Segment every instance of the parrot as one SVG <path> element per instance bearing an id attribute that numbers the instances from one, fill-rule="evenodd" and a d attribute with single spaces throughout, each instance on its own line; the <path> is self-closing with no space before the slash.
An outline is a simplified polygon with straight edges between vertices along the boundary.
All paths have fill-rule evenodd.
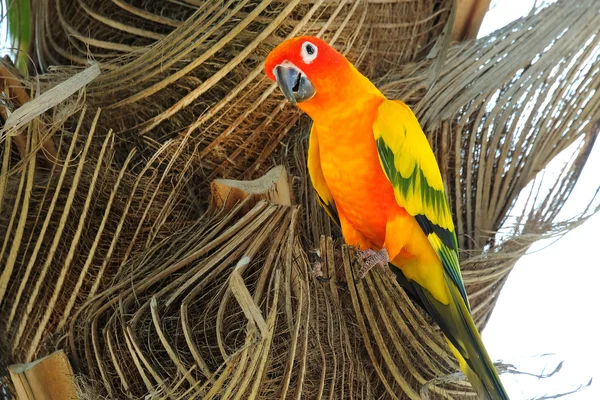
<path id="1" fill-rule="evenodd" d="M 505 400 L 509 397 L 489 356 L 473 320 L 459 265 L 457 237 L 440 170 L 429 142 L 412 110 L 403 101 L 389 99 L 345 57 L 323 40 L 309 35 L 285 39 L 268 54 L 264 64 L 264 71 L 268 78 L 276 83 L 283 95 L 313 120 L 309 136 L 307 164 L 311 182 L 319 202 L 339 225 L 346 244 L 358 250 L 363 261 L 363 272 L 376 265 L 389 266 L 397 280 L 406 291 L 437 323 L 460 367 L 481 399 Z"/>

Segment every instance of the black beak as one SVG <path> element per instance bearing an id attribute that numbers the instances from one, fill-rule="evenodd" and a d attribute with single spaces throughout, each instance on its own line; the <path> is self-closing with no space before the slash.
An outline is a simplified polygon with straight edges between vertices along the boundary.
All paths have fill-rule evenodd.
<path id="1" fill-rule="evenodd" d="M 289 101 L 294 104 L 308 100 L 313 97 L 316 92 L 312 84 L 305 74 L 293 65 L 277 65 L 274 70 L 276 81 L 280 89 Z"/>

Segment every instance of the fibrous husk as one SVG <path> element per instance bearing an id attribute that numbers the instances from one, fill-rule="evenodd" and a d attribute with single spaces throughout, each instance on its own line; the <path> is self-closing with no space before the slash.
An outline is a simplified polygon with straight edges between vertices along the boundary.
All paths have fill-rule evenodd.
<path id="1" fill-rule="evenodd" d="M 21 254 L 8 274 L 3 269 L 7 290 L 0 305 L 0 319 L 8 316 L 42 226 L 53 195 L 57 192 L 57 210 L 71 209 L 73 215 L 88 215 L 89 233 L 75 218 L 53 219 L 41 243 L 45 243 L 22 293 L 20 304 L 34 304 L 35 318 L 17 306 L 6 339 L 13 359 L 43 354 L 49 345 L 64 347 L 83 373 L 106 395 L 161 398 L 234 398 L 256 393 L 263 398 L 284 397 L 383 398 L 463 398 L 469 389 L 452 374 L 458 369 L 434 325 L 413 305 L 396 283 L 377 270 L 355 283 L 353 257 L 314 200 L 305 169 L 307 122 L 264 125 L 252 139 L 278 140 L 264 155 L 264 165 L 256 170 L 256 154 L 241 146 L 237 133 L 254 114 L 241 111 L 249 103 L 245 92 L 198 97 L 203 101 L 228 104 L 240 124 L 221 138 L 224 148 L 235 148 L 231 170 L 217 168 L 212 157 L 220 148 L 195 147 L 190 135 L 169 139 L 160 135 L 148 140 L 155 128 L 138 137 L 144 126 L 122 129 L 122 122 L 105 109 L 92 137 L 90 111 L 102 96 L 91 86 L 84 100 L 89 108 L 73 115 L 82 122 L 78 131 L 72 117 L 52 131 L 61 155 L 53 180 L 35 181 L 43 175 L 29 158 L 17 164 L 5 141 L 0 187 L 0 229 L 8 235 L 6 254 Z M 573 5 L 569 1 L 558 2 L 476 43 L 451 48 L 444 64 L 433 58 L 395 67 L 376 81 L 389 96 L 404 99 L 414 107 L 435 150 L 448 190 L 459 235 L 463 274 L 479 326 L 483 326 L 514 263 L 540 236 L 561 234 L 581 222 L 561 223 L 555 219 L 570 193 L 598 134 L 599 38 L 598 3 L 588 0 Z M 279 162 L 291 169 L 298 206 L 259 203 L 242 217 L 238 211 L 203 214 L 208 175 L 251 176 Z M 534 185 L 531 198 L 508 238 L 494 234 L 503 225 L 517 198 L 554 156 L 566 149 L 575 152 L 560 178 L 548 186 Z M 319 246 L 330 282 L 320 283 L 311 275 L 306 252 Z M 72 248 L 76 257 L 97 259 L 106 269 L 90 268 L 83 274 L 81 261 L 71 262 L 68 255 Z M 197 138 L 211 138 L 214 126 L 198 127 Z M 96 213 L 83 213 L 90 189 Z M 74 296 L 78 299 L 68 314 L 61 302 Z M 205 108 L 188 107 L 184 111 L 198 119 Z M 137 154 L 124 153 L 120 143 L 128 141 Z M 291 111 L 285 109 L 267 118 L 286 119 Z M 106 233 L 99 233 L 99 219 L 107 217 Z M 50 253 L 53 237 L 61 229 L 54 253 Z M 91 142 L 86 162 L 80 161 L 86 144 Z M 16 322 L 25 320 L 22 334 L 15 330 Z M 279 94 L 264 95 L 279 105 Z M 101 179 L 90 179 L 99 164 Z M 89 282 L 99 281 L 98 289 L 91 291 Z M 117 79 L 113 90 L 121 90 L 123 83 Z M 61 172 L 65 174 L 63 186 L 57 183 Z M 128 53 L 129 62 L 141 53 Z"/>

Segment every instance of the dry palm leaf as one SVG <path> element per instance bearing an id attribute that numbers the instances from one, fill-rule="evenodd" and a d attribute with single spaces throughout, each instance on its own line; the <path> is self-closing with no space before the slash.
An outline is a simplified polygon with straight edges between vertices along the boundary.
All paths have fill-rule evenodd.
<path id="1" fill-rule="evenodd" d="M 56 163 L 50 168 L 41 168 L 33 151 L 21 161 L 11 160 L 10 140 L 3 143 L 0 189 L 0 235 L 3 239 L 0 261 L 3 267 L 0 277 L 0 317 L 12 360 L 32 360 L 49 333 L 60 331 L 76 307 L 105 286 L 130 256 L 167 236 L 188 223 L 188 214 L 192 219 L 203 212 L 191 200 L 181 193 L 187 182 L 183 174 L 177 183 L 167 182 L 154 172 L 161 167 L 155 160 L 149 160 L 146 165 L 137 165 L 141 172 L 135 175 L 127 172 L 133 153 L 119 170 L 112 167 L 114 136 L 109 132 L 94 153 L 91 148 L 95 141 L 96 125 L 92 124 L 90 131 L 84 131 L 81 123 L 88 112 L 84 109 L 76 113 L 81 121 L 71 133 L 57 115 L 52 126 L 43 126 L 42 120 L 37 119 L 29 124 L 27 134 L 29 149 L 36 147 L 36 131 L 43 128 L 60 141 Z"/>
<path id="2" fill-rule="evenodd" d="M 385 80 L 384 89 L 392 97 L 417 98 L 420 119 L 435 149 L 453 206 L 460 248 L 470 254 L 478 254 L 489 245 L 486 254 L 502 251 L 493 246 L 494 233 L 500 229 L 520 193 L 556 155 L 569 148 L 575 151 L 574 160 L 566 166 L 564 179 L 554 184 L 550 192 L 537 194 L 538 202 L 530 204 L 516 233 L 537 233 L 551 229 L 552 223 L 569 194 L 597 137 L 599 128 L 600 42 L 598 38 L 599 4 L 588 0 L 571 9 L 565 1 L 543 9 L 479 41 L 475 46 L 463 45 L 453 48 L 448 54 L 446 67 L 442 69 L 435 87 L 422 98 L 417 97 L 426 88 L 407 81 L 404 70 L 393 71 Z M 496 267 L 494 273 L 469 264 L 462 264 L 467 285 L 471 284 L 471 302 L 481 325 L 490 314 L 497 294 L 502 286 L 497 279 L 508 274 L 510 265 L 503 269 Z"/>
<path id="3" fill-rule="evenodd" d="M 157 398 L 230 398 L 256 396 L 267 398 L 293 396 L 345 398 L 351 394 L 363 398 L 377 398 L 396 383 L 385 381 L 381 365 L 370 366 L 362 350 L 375 351 L 363 338 L 366 323 L 361 311 L 356 313 L 360 297 L 352 283 L 349 291 L 325 290 L 309 273 L 309 266 L 298 235 L 299 209 L 260 202 L 241 218 L 235 218 L 244 207 L 244 202 L 225 215 L 198 223 L 165 241 L 125 266 L 121 281 L 97 296 L 78 312 L 68 335 L 71 353 L 77 361 L 76 365 L 93 379 L 102 381 L 109 395 L 135 397 L 153 393 Z M 417 396 L 416 387 L 438 374 L 453 371 L 451 357 L 444 353 L 442 338 L 428 331 L 417 341 L 413 332 L 419 332 L 426 323 L 414 309 L 395 283 L 376 276 L 368 279 L 369 287 L 358 286 L 361 297 L 377 285 L 378 306 L 391 309 L 387 329 L 400 322 L 407 332 L 397 332 L 395 349 L 406 363 L 427 359 L 426 369 L 407 379 L 401 387 L 404 392 Z M 344 279 L 353 282 L 349 252 L 343 250 Z M 416 355 L 404 350 L 403 345 L 412 342 L 416 347 Z M 378 374 L 369 373 L 374 367 Z"/>
<path id="4" fill-rule="evenodd" d="M 329 0 L 310 1 L 288 0 L 247 0 L 168 2 L 163 6 L 151 1 L 40 0 L 34 2 L 36 26 L 40 33 L 36 42 L 38 60 L 42 66 L 65 62 L 85 65 L 89 56 L 100 62 L 106 72 L 88 88 L 89 106 L 104 108 L 100 125 L 109 126 L 115 131 L 117 150 L 126 155 L 136 145 L 139 155 L 150 155 L 167 140 L 174 138 L 180 142 L 188 157 L 197 149 L 203 167 L 196 172 L 209 180 L 222 176 L 234 178 L 265 172 L 264 163 L 297 121 L 299 114 L 286 105 L 283 97 L 275 93 L 276 86 L 263 75 L 263 61 L 270 49 L 287 37 L 303 34 L 318 34 L 333 43 L 373 77 L 380 76 L 392 66 L 424 58 L 439 38 L 447 41 L 449 35 L 444 30 L 450 17 L 451 0 L 408 1 L 404 0 L 363 1 Z"/>
<path id="5" fill-rule="evenodd" d="M 217 75 L 214 85 L 186 107 L 172 108 L 187 89 L 174 83 L 153 95 L 107 110 L 94 126 L 88 112 L 75 113 L 79 125 L 68 122 L 52 124 L 61 162 L 51 171 L 37 171 L 34 152 L 17 163 L 5 140 L 0 175 L 0 229 L 6 239 L 2 253 L 4 286 L 0 315 L 12 357 L 22 361 L 44 351 L 43 345 L 53 343 L 51 336 L 67 329 L 66 346 L 78 369 L 100 384 L 102 393 L 118 396 L 165 398 L 243 397 L 254 393 L 263 398 L 284 397 L 385 398 L 460 398 L 468 389 L 454 378 L 438 379 L 458 370 L 438 333 L 395 283 L 377 271 L 355 284 L 351 252 L 329 236 L 332 232 L 306 183 L 304 142 L 293 136 L 281 145 L 281 140 L 295 124 L 296 114 L 281 113 L 280 101 L 258 74 L 262 47 L 253 47 L 249 57 L 255 60 L 250 69 L 235 69 L 222 76 L 223 60 L 205 65 L 201 83 Z M 451 48 L 444 65 L 428 59 L 392 70 L 378 82 L 389 94 L 414 104 L 440 160 L 460 232 L 464 274 L 480 326 L 486 321 L 498 291 L 516 260 L 543 234 L 557 234 L 574 225 L 559 225 L 554 219 L 570 193 L 598 132 L 599 42 L 599 4 L 586 0 L 574 7 L 561 1 L 474 44 Z M 202 215 L 189 182 L 208 188 L 205 177 L 222 171 L 230 176 L 257 175 L 257 165 L 271 165 L 281 159 L 298 175 L 296 191 L 300 207 L 259 203 L 240 217 L 244 204 L 230 213 Z M 114 59 L 110 64 L 122 72 L 96 82 L 85 101 L 92 105 L 117 103 L 150 87 L 140 80 L 137 90 L 121 79 L 178 43 L 170 38 L 158 41 L 146 51 L 123 52 L 123 62 Z M 560 151 L 576 146 L 576 153 L 558 181 L 545 192 L 533 193 L 513 238 L 493 244 L 494 232 L 501 226 L 519 194 Z M 319 245 L 331 282 L 322 285 L 310 276 L 306 250 Z M 185 57 L 146 79 L 158 83 L 190 64 L 197 55 Z M 172 132 L 183 132 L 206 114 L 211 122 L 170 141 Z M 195 13 L 170 33 L 176 35 L 193 26 Z M 174 111 L 173 115 L 147 130 L 149 120 Z M 123 150 L 123 143 L 140 149 L 147 159 Z M 231 40 L 238 55 L 249 42 Z M 366 42 L 355 41 L 351 50 L 360 55 Z M 28 134 L 28 149 L 39 149 L 34 135 Z M 432 70 L 440 75 L 430 91 Z M 253 90 L 240 85 L 249 75 Z M 248 107 L 248 98 L 259 99 L 256 107 Z M 34 130 L 43 120 L 34 120 L 27 129 Z M 308 8 L 318 3 L 307 1 L 297 5 Z M 64 216 L 85 215 L 86 222 Z M 306 134 L 305 122 L 294 132 Z M 194 88 L 201 82 L 188 80 Z"/>
<path id="6" fill-rule="evenodd" d="M 236 211 L 177 235 L 133 261 L 120 286 L 99 295 L 74 318 L 69 340 L 81 369 L 103 383 L 111 394 L 135 396 L 150 393 L 156 398 L 200 398 L 248 396 L 254 393 L 263 398 L 294 396 L 346 398 L 351 393 L 362 398 L 411 398 L 430 397 L 461 398 L 468 389 L 449 376 L 457 369 L 437 331 L 396 285 L 377 270 L 360 283 L 354 283 L 351 252 L 329 237 L 324 237 L 325 214 L 317 208 L 306 179 L 304 142 L 291 138 L 284 159 L 295 159 L 294 173 L 302 178 L 297 189 L 305 215 L 293 208 L 260 204 L 241 219 L 235 219 Z M 494 39 L 482 39 L 471 53 L 462 46 L 452 49 L 439 78 L 441 89 L 434 87 L 420 112 L 438 154 L 459 215 L 465 275 L 480 326 L 489 314 L 498 290 L 518 258 L 541 236 L 559 234 L 579 223 L 561 224 L 553 220 L 567 198 L 598 133 L 597 96 L 600 42 L 590 9 L 563 9 L 560 3 L 518 23 L 544 34 L 539 42 L 519 39 L 530 31 L 509 26 L 496 37 L 513 36 L 499 50 Z M 491 244 L 518 194 L 559 151 L 578 145 L 572 161 L 566 165 L 561 178 L 545 191 L 538 188 L 534 195 L 545 200 L 526 206 L 515 237 Z M 427 79 L 417 73 L 412 81 L 387 78 L 386 90 L 414 100 L 424 89 Z M 234 296 L 231 285 L 241 277 L 270 333 L 261 335 L 261 323 L 255 321 Z M 305 251 L 313 245 L 320 246 L 330 281 L 322 285 L 309 275 Z M 584 102 L 556 96 L 532 109 L 540 94 L 553 87 L 583 95 Z M 463 90 L 452 91 L 451 79 L 459 79 L 465 73 L 471 98 L 462 99 Z M 561 73 L 555 73 L 571 51 L 582 55 Z M 548 130 L 548 119 L 559 106 L 561 118 Z M 500 198 L 493 196 L 497 185 L 506 185 Z M 547 16 L 560 13 L 563 25 Z M 424 71 L 429 64 L 405 67 Z M 494 76 L 496 86 L 491 86 L 486 76 Z M 476 179 L 489 173 L 496 178 Z M 302 242 L 304 251 L 295 248 Z"/>

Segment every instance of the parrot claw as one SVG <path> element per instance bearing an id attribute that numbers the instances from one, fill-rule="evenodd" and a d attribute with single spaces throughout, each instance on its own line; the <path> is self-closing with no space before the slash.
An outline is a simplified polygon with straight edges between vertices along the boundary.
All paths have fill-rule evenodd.
<path id="1" fill-rule="evenodd" d="M 365 262 L 363 264 L 358 273 L 359 280 L 363 279 L 370 270 L 375 266 L 380 266 L 387 275 L 388 269 L 388 264 L 390 260 L 387 250 L 384 248 L 377 252 L 371 249 L 364 250 L 359 253 L 359 259 Z"/>
<path id="2" fill-rule="evenodd" d="M 328 282 L 330 278 L 325 278 L 322 271 L 323 265 L 323 261 L 320 255 L 320 249 L 315 249 L 310 251 L 309 252 L 309 260 L 312 266 L 312 271 L 318 281 L 323 282 Z"/>

